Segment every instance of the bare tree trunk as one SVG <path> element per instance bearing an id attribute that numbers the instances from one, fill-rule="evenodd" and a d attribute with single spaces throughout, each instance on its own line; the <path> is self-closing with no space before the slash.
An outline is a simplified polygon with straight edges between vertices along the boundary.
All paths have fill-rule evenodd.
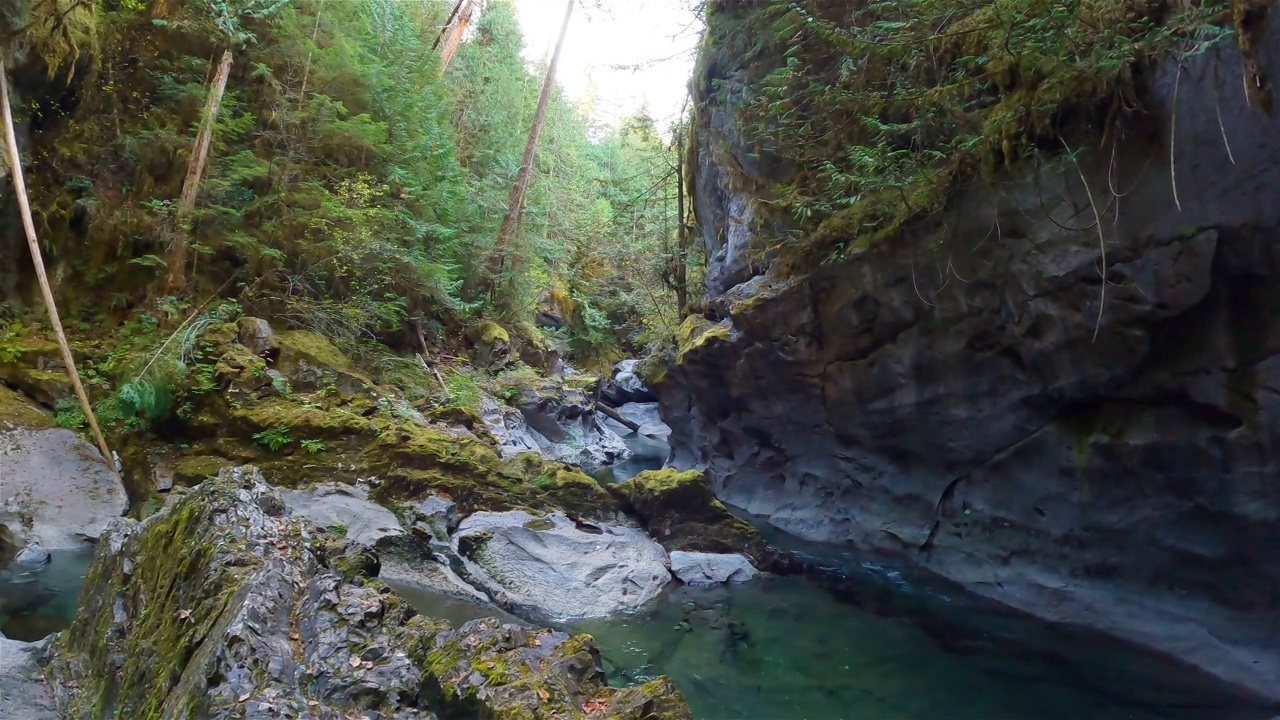
<path id="1" fill-rule="evenodd" d="M 493 281 L 495 288 L 505 265 L 507 249 L 520 219 L 532 169 L 539 138 L 546 116 L 557 67 L 570 19 L 576 0 L 568 0 L 562 25 L 544 81 L 519 172 L 509 200 L 508 212 L 502 224 L 490 263 L 490 269 L 494 275 Z"/>
<path id="2" fill-rule="evenodd" d="M 675 265 L 674 271 L 678 319 L 684 320 L 688 299 L 687 274 L 688 231 L 685 219 L 685 207 L 684 158 L 685 128 L 677 130 L 677 165 L 676 169 L 677 181 L 677 251 L 674 259 Z"/>
<path id="3" fill-rule="evenodd" d="M 311 49 L 309 49 L 308 56 L 304 69 L 299 96 L 299 109 L 301 110 L 305 104 L 305 96 L 312 60 L 312 54 L 318 33 L 318 28 L 321 21 L 324 5 L 324 0 L 320 0 L 311 37 Z"/>
<path id="4" fill-rule="evenodd" d="M 0 111 L 3 115 L 6 151 L 16 197 L 33 264 L 46 308 L 57 339 L 68 375 L 104 461 L 114 474 L 116 469 L 112 455 L 98 424 L 75 364 L 59 315 L 48 279 L 34 225 L 24 181 L 10 104 L 7 71 L 4 62 L 0 58 Z"/>
<path id="5" fill-rule="evenodd" d="M 456 16 L 452 25 L 449 29 L 441 55 L 440 72 L 444 72 L 450 63 L 458 47 L 474 13 L 476 4 L 475 0 L 461 0 L 455 11 Z"/>
<path id="6" fill-rule="evenodd" d="M 208 96 L 204 110 L 204 117 L 194 145 L 175 218 L 174 236 L 168 259 L 168 276 L 166 280 L 166 295 L 180 290 L 186 285 L 185 266 L 187 255 L 190 218 L 194 210 L 199 187 L 204 171 L 211 143 L 213 129 L 228 79 L 233 54 L 228 49 L 223 55 Z"/>

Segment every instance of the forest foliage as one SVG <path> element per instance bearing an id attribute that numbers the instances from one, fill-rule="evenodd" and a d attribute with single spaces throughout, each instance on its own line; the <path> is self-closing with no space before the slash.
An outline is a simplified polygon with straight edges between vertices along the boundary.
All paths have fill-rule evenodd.
<path id="1" fill-rule="evenodd" d="M 894 237 L 908 220 L 940 210 L 955 185 L 1026 160 L 1052 162 L 1071 153 L 1062 140 L 1080 126 L 1105 127 L 1108 142 L 1116 142 L 1121 121 L 1142 112 L 1140 97 L 1144 71 L 1159 60 L 1179 62 L 1235 35 L 1247 51 L 1250 13 L 1272 0 L 1250 0 L 1168 3 L 1161 0 L 860 0 L 843 4 L 812 0 L 759 0 L 748 13 L 735 3 L 712 3 L 704 59 L 718 46 L 749 39 L 741 51 L 749 56 L 750 89 L 744 110 L 746 131 L 757 152 L 790 171 L 788 179 L 773 190 L 768 210 L 782 216 L 796 232 L 778 242 L 784 260 L 797 270 L 845 257 L 850 250 Z"/>
<path id="2" fill-rule="evenodd" d="M 670 134 L 643 111 L 615 127 L 597 125 L 588 108 L 554 92 L 523 217 L 501 279 L 488 277 L 487 265 L 521 157 L 544 68 L 522 58 L 523 40 L 511 0 L 490 0 L 446 71 L 442 74 L 435 42 L 452 4 L 444 0 L 26 0 L 4 23 L 26 46 L 16 72 L 30 134 L 28 180 L 40 235 L 62 278 L 59 293 L 81 319 L 168 303 L 185 309 L 219 293 L 264 316 L 279 318 L 350 345 L 364 338 L 412 349 L 418 336 L 434 342 L 454 327 L 489 318 L 530 334 L 535 309 L 555 298 L 571 311 L 558 340 L 603 363 L 679 324 L 674 290 L 676 150 Z M 235 60 L 217 119 L 209 166 L 190 220 L 176 218 L 177 204 L 215 63 L 228 48 Z M 178 232 L 190 234 L 189 286 L 180 298 L 157 298 L 169 248 Z M 74 28 L 72 44 L 57 34 Z"/>

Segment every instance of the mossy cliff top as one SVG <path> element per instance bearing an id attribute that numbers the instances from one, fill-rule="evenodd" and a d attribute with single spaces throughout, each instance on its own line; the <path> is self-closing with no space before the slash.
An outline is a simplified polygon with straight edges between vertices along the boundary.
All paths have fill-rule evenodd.
<path id="1" fill-rule="evenodd" d="M 1256 112 L 1271 112 L 1274 95 L 1258 56 L 1268 51 L 1259 40 L 1274 0 L 1225 0 L 1197 3 L 1169 3 L 1158 0 L 978 0 L 957 3 L 934 0 L 830 2 L 819 0 L 756 0 L 708 3 L 706 36 L 695 75 L 696 127 L 705 149 L 692 162 L 716 164 L 726 177 L 722 185 L 748 195 L 761 238 L 751 250 L 781 260 L 780 271 L 798 276 L 820 263 L 844 259 L 855 249 L 896 240 L 909 221 L 941 210 L 955 190 L 1020 162 L 1050 163 L 1079 151 L 1078 133 L 1090 134 L 1093 148 L 1151 133 L 1147 88 L 1153 66 L 1163 62 L 1184 63 L 1224 42 L 1239 45 L 1241 61 L 1222 70 L 1223 78 L 1239 77 Z"/>
<path id="2" fill-rule="evenodd" d="M 230 470 L 171 502 L 166 509 L 144 522 L 118 521 L 102 539 L 87 577 L 80 615 L 54 644 L 48 673 L 63 717 L 88 720 L 114 716 L 134 719 L 265 716 L 342 718 L 371 713 L 406 719 L 432 717 L 542 718 L 546 717 L 689 718 L 683 699 L 665 677 L 635 688 L 607 688 L 589 637 L 476 621 L 457 629 L 419 617 L 389 588 L 366 575 L 372 563 L 343 561 L 351 554 L 342 542 L 317 534 L 308 520 L 284 516 L 284 504 L 252 468 Z"/>
<path id="3" fill-rule="evenodd" d="M 667 549 L 722 553 L 744 553 L 765 570 L 786 571 L 789 565 L 783 555 L 769 546 L 754 527 L 735 516 L 716 498 L 708 480 L 701 472 L 694 470 L 679 472 L 672 468 L 642 472 L 630 480 L 610 487 L 610 491 L 625 502 L 628 509 L 642 519 L 651 534 Z"/>

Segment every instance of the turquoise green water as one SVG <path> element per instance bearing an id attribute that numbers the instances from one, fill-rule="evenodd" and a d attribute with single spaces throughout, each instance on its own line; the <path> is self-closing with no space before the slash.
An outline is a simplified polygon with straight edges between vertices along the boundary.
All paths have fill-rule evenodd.
<path id="1" fill-rule="evenodd" d="M 722 588 L 680 588 L 659 601 L 650 612 L 615 619 L 572 621 L 566 629 L 593 634 L 614 684 L 640 682 L 662 674 L 670 675 L 686 696 L 696 717 L 706 720 L 753 718 L 787 720 L 969 719 L 1030 718 L 1053 720 L 1154 720 L 1158 718 L 1223 718 L 1228 708 L 1187 708 L 1171 696 L 1165 704 L 1150 687 L 1134 686 L 1130 695 L 1106 692 L 1080 679 L 1081 674 L 1055 661 L 999 652 L 994 646 L 962 654 L 948 651 L 908 620 L 884 618 L 837 599 L 819 587 L 799 578 L 767 577 L 760 581 Z M 457 623 L 494 614 L 492 610 L 408 588 L 399 589 L 421 612 Z M 1143 682 L 1142 657 L 1128 657 L 1108 645 L 1097 649 L 1095 660 L 1119 678 L 1131 671 L 1135 682 Z"/>
<path id="2" fill-rule="evenodd" d="M 26 641 L 38 640 L 69 625 L 77 610 L 79 594 L 91 557 L 89 552 L 53 552 L 50 564 L 41 568 L 27 569 L 12 566 L 0 568 L 0 633 L 11 639 Z"/>

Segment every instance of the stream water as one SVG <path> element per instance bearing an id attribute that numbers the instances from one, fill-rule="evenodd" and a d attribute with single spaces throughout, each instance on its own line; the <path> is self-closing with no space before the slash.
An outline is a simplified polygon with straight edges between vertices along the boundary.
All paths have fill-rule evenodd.
<path id="1" fill-rule="evenodd" d="M 676 586 L 643 612 L 621 617 L 566 622 L 561 629 L 593 634 L 612 684 L 624 685 L 670 674 L 700 720 L 738 719 L 815 720 L 906 718 L 958 720 L 1020 718 L 1054 720 L 1214 720 L 1266 718 L 1270 715 L 1191 692 L 1174 669 L 1103 638 L 1084 638 L 975 601 L 930 578 L 912 576 L 908 570 L 821 546 L 809 546 L 779 534 L 769 537 L 813 566 L 822 582 L 796 577 L 767 576 L 746 584 L 717 587 Z M 26 572 L 0 568 L 0 632 L 13 639 L 34 640 L 65 627 L 74 613 L 89 554 L 59 552 L 47 568 Z M 455 623 L 497 615 L 521 623 L 497 609 L 398 584 L 397 588 L 421 613 Z M 636 455 L 599 476 L 603 482 L 624 480 L 645 469 L 662 467 L 667 447 L 660 436 L 631 433 L 623 436 Z"/>
<path id="2" fill-rule="evenodd" d="M 43 567 L 27 568 L 14 565 L 0 568 L 0 633 L 9 639 L 25 641 L 35 641 L 67 627 L 77 611 L 79 594 L 92 554 L 88 552 L 53 552 L 49 563 Z"/>

